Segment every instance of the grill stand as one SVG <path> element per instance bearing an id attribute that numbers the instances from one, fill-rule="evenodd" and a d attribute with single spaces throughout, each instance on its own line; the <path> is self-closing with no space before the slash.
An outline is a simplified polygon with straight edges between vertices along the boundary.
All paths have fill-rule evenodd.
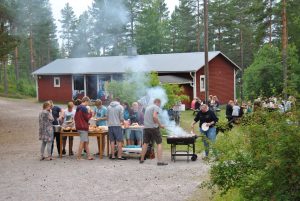
<path id="1" fill-rule="evenodd" d="M 195 143 L 189 144 L 178 144 L 172 143 L 171 146 L 171 159 L 174 163 L 176 160 L 176 156 L 187 156 L 187 162 L 189 162 L 189 157 L 191 156 L 191 160 L 194 161 L 198 160 L 197 159 L 197 154 L 195 154 Z M 187 146 L 187 150 L 186 151 L 184 150 L 177 150 L 176 147 L 177 145 L 181 145 L 181 146 L 185 145 Z M 190 148 L 192 148 L 193 152 L 192 154 L 189 153 Z M 180 152 L 186 152 L 186 154 L 184 153 L 185 154 L 181 153 L 177 153 Z"/>

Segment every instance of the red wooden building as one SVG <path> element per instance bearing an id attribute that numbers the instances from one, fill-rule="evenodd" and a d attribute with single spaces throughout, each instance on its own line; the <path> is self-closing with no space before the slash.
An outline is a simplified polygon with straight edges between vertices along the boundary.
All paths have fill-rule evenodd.
<path id="1" fill-rule="evenodd" d="M 154 71 L 158 72 L 161 83 L 170 83 L 182 85 L 185 94 L 189 96 L 191 101 L 194 97 L 198 97 L 203 100 L 205 95 L 204 56 L 204 52 L 196 52 L 192 53 L 156 54 L 149 55 L 127 56 L 94 57 L 80 58 L 58 59 L 41 68 L 32 73 L 36 77 L 37 97 L 39 101 L 51 100 L 61 102 L 71 101 L 74 94 L 81 96 L 87 95 L 93 99 L 99 98 L 107 95 L 106 89 L 111 80 L 120 80 L 126 71 L 130 69 L 134 71 L 141 71 L 145 72 Z M 221 52 L 216 51 L 214 52 L 209 52 L 209 94 L 217 96 L 222 104 L 231 99 L 235 99 L 235 79 L 236 73 L 239 67 Z M 186 107 L 189 108 L 190 104 L 186 102 Z"/>

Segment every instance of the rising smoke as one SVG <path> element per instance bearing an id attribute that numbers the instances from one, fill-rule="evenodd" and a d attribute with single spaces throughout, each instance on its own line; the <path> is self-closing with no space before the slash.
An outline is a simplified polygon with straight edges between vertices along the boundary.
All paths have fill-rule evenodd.
<path id="1" fill-rule="evenodd" d="M 149 88 L 147 84 L 149 81 L 149 66 L 145 60 L 138 56 L 130 57 L 126 63 L 124 64 L 131 73 L 125 79 L 130 82 L 139 84 L 138 95 L 141 98 L 138 100 L 145 108 L 149 105 L 153 104 L 154 100 L 158 98 L 161 100 L 161 111 L 159 115 L 159 118 L 163 125 L 165 125 L 167 133 L 170 135 L 174 135 L 179 136 L 188 134 L 186 131 L 176 124 L 174 120 L 170 120 L 169 115 L 167 110 L 163 109 L 165 105 L 166 105 L 168 101 L 168 97 L 166 93 L 165 89 L 160 86 L 153 87 Z"/>
<path id="2" fill-rule="evenodd" d="M 138 88 L 136 92 L 136 96 L 139 97 L 139 102 L 145 107 L 153 103 L 153 101 L 158 97 L 161 101 L 161 107 L 163 108 L 166 103 L 168 102 L 168 98 L 166 92 L 163 88 L 159 86 L 151 88 L 148 87 L 149 79 L 150 66 L 148 65 L 146 60 L 141 57 L 137 55 L 130 55 L 126 61 L 123 67 L 130 73 L 125 77 L 125 81 L 137 84 Z M 109 29 L 103 31 L 105 36 L 105 31 L 109 31 L 111 29 L 118 30 L 120 29 L 129 22 L 129 12 L 123 1 L 117 0 L 104 0 L 104 4 L 102 8 L 102 12 L 106 15 L 106 19 L 110 19 L 104 23 L 109 23 L 101 26 L 108 27 Z M 168 111 L 163 109 L 160 113 L 159 117 L 162 123 L 166 126 L 168 134 L 173 135 L 185 135 L 188 133 L 180 127 L 176 125 L 175 121 L 171 121 L 169 118 Z M 133 48 L 132 46 L 127 48 Z M 101 5 L 98 6 L 101 7 Z"/>

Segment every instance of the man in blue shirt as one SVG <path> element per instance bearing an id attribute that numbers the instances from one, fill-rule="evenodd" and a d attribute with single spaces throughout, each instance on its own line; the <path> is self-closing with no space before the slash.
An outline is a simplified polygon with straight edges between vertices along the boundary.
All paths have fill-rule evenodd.
<path id="1" fill-rule="evenodd" d="M 96 106 L 94 110 L 94 117 L 96 121 L 96 125 L 99 126 L 107 126 L 107 108 L 103 105 L 101 100 L 97 99 L 95 102 L 95 106 Z M 102 135 L 102 144 L 103 152 L 104 154 L 105 146 L 105 137 L 106 136 Z M 96 141 L 99 143 L 100 138 Z M 97 155 L 100 153 L 95 154 Z M 98 145 L 99 147 L 99 144 Z"/>
<path id="2" fill-rule="evenodd" d="M 97 99 L 95 102 L 95 106 L 96 106 L 94 110 L 94 117 L 96 120 L 96 125 L 99 126 L 107 126 L 107 108 L 104 106 L 103 105 L 101 100 Z"/>

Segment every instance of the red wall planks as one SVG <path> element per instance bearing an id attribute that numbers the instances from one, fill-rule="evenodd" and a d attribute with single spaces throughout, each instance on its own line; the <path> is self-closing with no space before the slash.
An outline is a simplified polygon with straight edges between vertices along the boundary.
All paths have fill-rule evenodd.
<path id="1" fill-rule="evenodd" d="M 39 75 L 38 78 L 38 100 L 40 101 L 44 101 L 51 100 L 59 102 L 67 102 L 72 100 L 72 76 L 70 75 L 53 76 Z M 59 77 L 60 79 L 60 87 L 54 87 L 54 77 Z"/>
<path id="2" fill-rule="evenodd" d="M 235 66 L 225 59 L 222 55 L 219 55 L 213 59 L 209 62 L 209 94 L 212 95 L 216 95 L 221 103 L 223 104 L 227 103 L 230 99 L 234 100 L 234 70 Z M 197 96 L 202 100 L 206 99 L 205 98 L 205 92 L 200 92 L 200 75 L 204 75 L 204 67 L 201 68 L 201 69 L 196 72 L 197 80 Z"/>

